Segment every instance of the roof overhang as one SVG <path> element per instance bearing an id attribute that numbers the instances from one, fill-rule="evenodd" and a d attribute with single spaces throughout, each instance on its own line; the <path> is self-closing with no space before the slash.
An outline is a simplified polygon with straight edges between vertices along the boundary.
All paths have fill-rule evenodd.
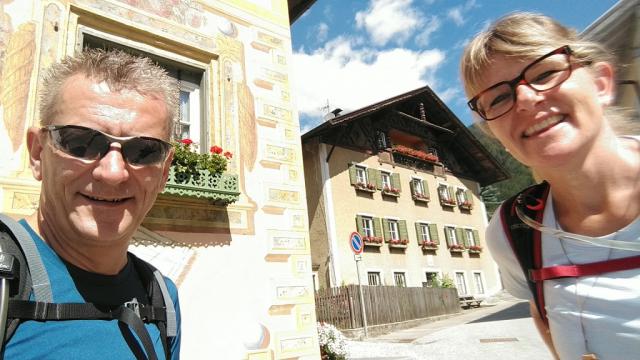
<path id="1" fill-rule="evenodd" d="M 315 0 L 288 0 L 289 18 L 290 24 L 292 24 L 317 1 Z"/>

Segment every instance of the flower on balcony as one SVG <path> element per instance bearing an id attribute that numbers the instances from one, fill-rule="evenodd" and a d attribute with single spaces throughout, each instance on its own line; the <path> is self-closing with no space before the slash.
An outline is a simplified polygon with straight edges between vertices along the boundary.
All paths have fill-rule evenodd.
<path id="1" fill-rule="evenodd" d="M 442 204 L 445 205 L 455 206 L 456 204 L 456 200 L 452 198 L 442 198 L 440 199 Z"/>
<path id="2" fill-rule="evenodd" d="M 223 173 L 227 168 L 227 164 L 229 157 L 221 155 L 223 149 L 217 146 L 212 146 L 209 153 L 202 154 L 197 152 L 197 145 L 192 140 L 188 139 L 182 139 L 176 142 L 173 142 L 174 152 L 172 163 L 176 173 L 184 174 L 188 178 L 194 177 L 195 178 L 200 177 L 200 170 L 208 170 L 213 175 Z"/>
<path id="3" fill-rule="evenodd" d="M 383 238 L 382 237 L 368 236 L 364 236 L 363 239 L 364 243 L 368 243 L 379 244 L 383 242 Z"/>
<path id="4" fill-rule="evenodd" d="M 449 244 L 448 247 L 449 250 L 457 250 L 461 251 L 465 249 L 465 246 L 461 244 Z"/>
<path id="5" fill-rule="evenodd" d="M 355 185 L 356 188 L 359 189 L 371 191 L 375 191 L 376 187 L 375 184 L 371 183 L 357 182 Z"/>
<path id="6" fill-rule="evenodd" d="M 439 159 L 437 155 L 423 151 L 414 149 L 412 148 L 401 145 L 396 145 L 393 147 L 393 151 L 406 155 L 414 157 L 423 160 L 431 162 L 439 162 Z"/>
<path id="7" fill-rule="evenodd" d="M 428 195 L 423 193 L 415 192 L 412 195 L 412 197 L 414 200 L 418 200 L 427 201 L 430 199 Z"/>
<path id="8" fill-rule="evenodd" d="M 386 193 L 395 195 L 399 195 L 401 190 L 393 187 L 386 186 L 383 188 L 383 192 Z"/>
<path id="9" fill-rule="evenodd" d="M 467 209 L 472 209 L 473 205 L 470 201 L 466 200 L 458 205 L 461 207 Z"/>
<path id="10" fill-rule="evenodd" d="M 407 239 L 392 239 L 388 241 L 392 245 L 407 245 L 409 242 L 409 240 Z"/>
<path id="11" fill-rule="evenodd" d="M 424 248 L 437 248 L 438 246 L 438 244 L 432 241 L 424 240 L 420 243 L 423 249 Z"/>
<path id="12" fill-rule="evenodd" d="M 476 245 L 473 245 L 469 246 L 468 250 L 475 252 L 481 252 L 482 250 L 482 246 Z"/>

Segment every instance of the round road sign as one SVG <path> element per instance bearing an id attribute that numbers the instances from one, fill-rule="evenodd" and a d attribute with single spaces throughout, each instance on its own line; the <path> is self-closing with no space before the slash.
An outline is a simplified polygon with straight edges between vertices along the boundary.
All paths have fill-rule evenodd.
<path id="1" fill-rule="evenodd" d="M 352 232 L 349 238 L 349 243 L 351 247 L 351 248 L 355 254 L 361 254 L 363 251 L 364 246 L 362 236 L 357 232 Z"/>

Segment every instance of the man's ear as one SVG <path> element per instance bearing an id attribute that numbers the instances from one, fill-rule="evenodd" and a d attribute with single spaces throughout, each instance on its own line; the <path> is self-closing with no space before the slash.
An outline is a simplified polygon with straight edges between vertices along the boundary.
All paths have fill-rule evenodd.
<path id="1" fill-rule="evenodd" d="M 604 62 L 597 62 L 591 67 L 593 68 L 594 80 L 596 86 L 597 96 L 600 103 L 605 106 L 612 104 L 615 96 L 615 87 L 614 70 L 611 64 Z"/>
<path id="2" fill-rule="evenodd" d="M 160 191 L 163 191 L 167 181 L 172 161 L 174 153 L 174 149 L 172 148 L 171 148 L 166 160 L 163 164 L 162 185 Z"/>
<path id="3" fill-rule="evenodd" d="M 33 175 L 36 180 L 41 181 L 42 179 L 42 153 L 44 149 L 41 129 L 37 127 L 30 127 L 27 132 L 27 144 L 29 155 L 29 159 L 30 167 L 32 171 Z"/>

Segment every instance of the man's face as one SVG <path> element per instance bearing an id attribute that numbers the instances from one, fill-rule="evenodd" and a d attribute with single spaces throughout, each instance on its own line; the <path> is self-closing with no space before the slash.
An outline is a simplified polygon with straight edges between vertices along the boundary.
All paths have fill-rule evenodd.
<path id="1" fill-rule="evenodd" d="M 30 142 L 31 159 L 34 176 L 42 182 L 40 212 L 46 227 L 58 238 L 72 239 L 87 246 L 111 246 L 117 244 L 125 246 L 153 204 L 157 195 L 163 188 L 171 161 L 171 154 L 160 163 L 149 165 L 131 165 L 123 158 L 120 143 L 112 143 L 107 154 L 102 158 L 94 160 L 79 159 L 60 150 L 53 146 L 51 135 L 46 131 L 39 131 Z M 164 101 L 154 97 L 144 96 L 133 90 L 124 90 L 113 93 L 104 82 L 97 83 L 80 74 L 67 79 L 62 88 L 55 118 L 50 120 L 50 125 L 77 125 L 98 130 L 117 137 L 142 136 L 164 139 L 167 133 L 166 110 Z"/>

